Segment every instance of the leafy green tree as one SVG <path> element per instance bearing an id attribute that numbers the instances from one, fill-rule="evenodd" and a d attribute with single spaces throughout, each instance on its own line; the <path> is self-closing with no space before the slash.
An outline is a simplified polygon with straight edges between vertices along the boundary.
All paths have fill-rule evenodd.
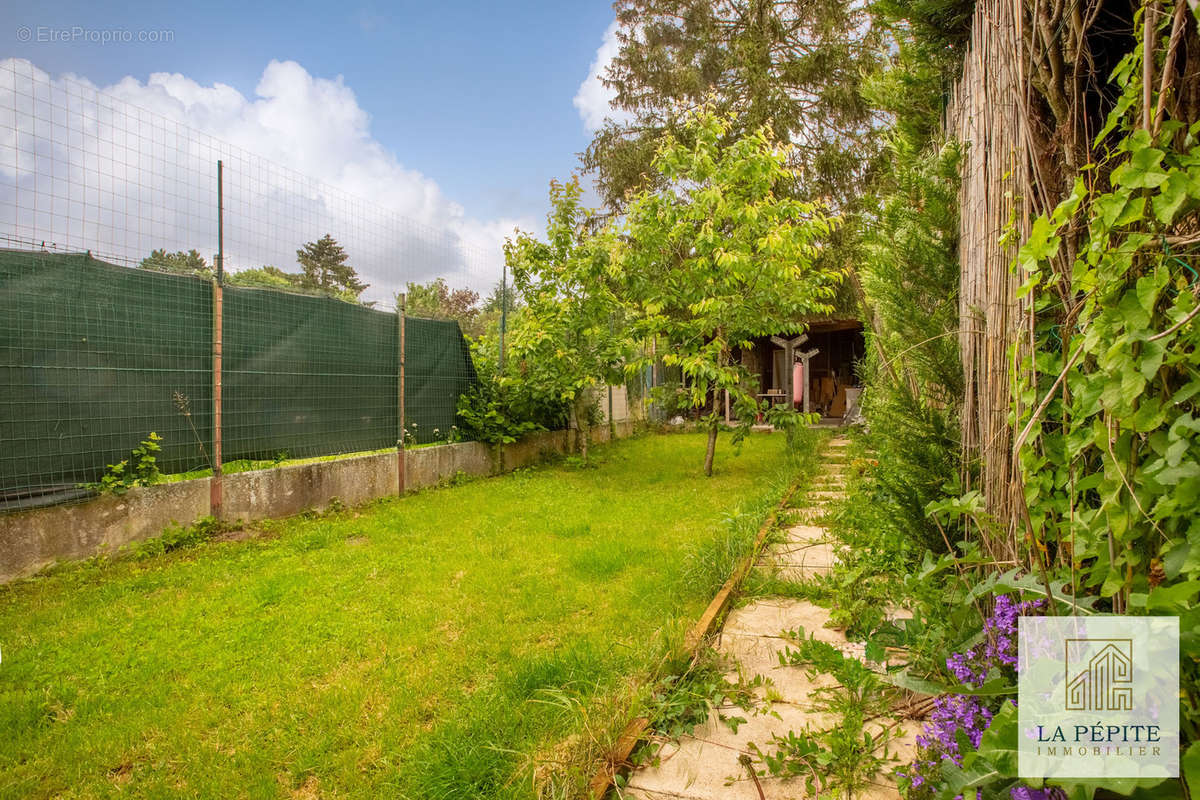
<path id="1" fill-rule="evenodd" d="M 294 289 L 303 287 L 303 275 L 296 273 L 287 273 L 275 266 L 268 265 L 261 268 L 244 270 L 226 275 L 226 281 L 229 285 L 249 287 L 285 289 Z"/>
<path id="2" fill-rule="evenodd" d="M 408 282 L 406 286 L 406 312 L 409 316 L 437 319 L 453 320 L 458 322 L 464 334 L 477 338 L 484 331 L 479 322 L 481 309 L 479 305 L 480 297 L 479 293 L 468 288 L 450 289 L 444 278 L 440 277 L 426 283 Z"/>
<path id="3" fill-rule="evenodd" d="M 645 190 L 633 198 L 627 210 L 628 249 L 623 260 L 623 294 L 638 312 L 634 329 L 644 339 L 659 336 L 659 355 L 667 366 L 677 366 L 687 380 L 691 407 L 701 408 L 720 391 L 729 390 L 741 417 L 751 419 L 758 406 L 744 370 L 731 356 L 734 346 L 747 346 L 752 338 L 798 328 L 806 315 L 828 313 L 843 275 L 818 258 L 822 241 L 834 228 L 833 222 L 817 204 L 791 198 L 780 188 L 792 179 L 785 145 L 778 144 L 765 127 L 727 143 L 737 121 L 708 107 L 688 118 L 685 137 L 668 136 L 660 146 L 654 165 L 664 189 Z M 704 469 L 711 476 L 719 422 L 715 409 L 704 418 L 709 433 Z"/>
<path id="4" fill-rule="evenodd" d="M 734 138 L 768 125 L 782 141 L 796 144 L 786 157 L 804 181 L 777 189 L 800 196 L 851 199 L 873 163 L 875 118 L 859 91 L 863 76 L 873 71 L 881 50 L 867 15 L 867 4 L 816 0 L 616 0 L 620 49 L 603 81 L 615 94 L 613 104 L 630 119 L 610 123 L 598 131 L 583 157 L 585 168 L 596 173 L 598 187 L 610 209 L 621 210 L 631 192 L 662 185 L 663 176 L 652 167 L 660 137 L 666 132 L 683 139 L 689 130 L 682 122 L 688 110 L 711 102 L 719 113 L 738 113 L 728 132 Z"/>
<path id="5" fill-rule="evenodd" d="M 580 452 L 586 464 L 595 388 L 618 379 L 628 342 L 624 324 L 619 324 L 620 305 L 614 291 L 614 253 L 618 241 L 610 227 L 591 233 L 588 225 L 589 213 L 580 206 L 581 188 L 577 177 L 565 183 L 551 181 L 549 193 L 552 208 L 547 219 L 547 242 L 521 232 L 505 243 L 505 254 L 515 287 L 526 308 L 510 334 L 510 352 L 527 382 L 569 403 L 570 420 L 579 432 Z"/>
<path id="6" fill-rule="evenodd" d="M 304 244 L 297 252 L 297 260 L 303 270 L 301 286 L 355 299 L 369 286 L 360 281 L 354 268 L 347 263 L 349 256 L 330 234 L 326 234 L 317 241 Z"/>
<path id="7" fill-rule="evenodd" d="M 211 280 L 215 274 L 200 254 L 194 249 L 187 251 L 166 252 L 165 249 L 154 249 L 149 256 L 141 261 L 139 266 L 144 269 L 191 275 Z"/>
<path id="8" fill-rule="evenodd" d="M 505 307 L 510 314 L 521 307 L 520 298 L 516 296 L 511 285 L 506 287 L 502 281 L 497 281 L 487 296 L 482 302 L 481 309 L 484 313 L 494 312 L 499 313 Z"/>

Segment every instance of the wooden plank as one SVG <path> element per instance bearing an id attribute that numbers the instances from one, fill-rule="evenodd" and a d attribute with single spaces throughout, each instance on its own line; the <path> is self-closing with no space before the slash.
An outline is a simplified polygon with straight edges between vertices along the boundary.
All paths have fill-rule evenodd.
<path id="1" fill-rule="evenodd" d="M 636 746 L 649 726 L 649 720 L 643 717 L 639 717 L 634 719 L 628 724 L 615 745 L 604 768 L 594 777 L 589 785 L 588 796 L 596 800 L 603 800 L 620 768 L 627 762 Z"/>

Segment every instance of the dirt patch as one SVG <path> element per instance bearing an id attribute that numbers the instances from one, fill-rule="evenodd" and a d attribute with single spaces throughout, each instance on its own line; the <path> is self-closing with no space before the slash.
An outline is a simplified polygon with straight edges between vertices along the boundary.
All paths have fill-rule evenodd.
<path id="1" fill-rule="evenodd" d="M 123 761 L 123 762 L 111 768 L 108 773 L 110 780 L 119 785 L 125 785 L 130 781 L 133 772 L 134 766 L 131 761 Z"/>
<path id="2" fill-rule="evenodd" d="M 290 790 L 290 797 L 294 800 L 317 800 L 321 797 L 320 782 L 318 778 L 311 774 L 307 776 L 302 784 Z M 286 775 L 279 775 L 279 783 L 286 785 L 290 783 L 290 778 Z"/>
<path id="3" fill-rule="evenodd" d="M 212 541 L 219 542 L 239 542 L 254 539 L 262 539 L 275 538 L 277 534 L 251 527 L 245 527 L 224 531 L 212 537 Z"/>

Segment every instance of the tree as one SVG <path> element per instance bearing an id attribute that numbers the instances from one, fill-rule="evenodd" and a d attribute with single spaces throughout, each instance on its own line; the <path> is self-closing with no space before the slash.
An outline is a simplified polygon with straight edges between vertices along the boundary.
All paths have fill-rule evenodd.
<path id="1" fill-rule="evenodd" d="M 440 277 L 423 284 L 408 282 L 406 286 L 406 312 L 409 316 L 451 320 L 457 321 L 465 335 L 477 338 L 483 331 L 478 322 L 481 310 L 479 306 L 480 296 L 478 292 L 467 288 L 457 289 L 450 289 L 444 278 Z"/>
<path id="2" fill-rule="evenodd" d="M 257 269 L 249 269 L 227 274 L 226 281 L 229 285 L 249 287 L 285 289 L 303 288 L 303 275 L 296 273 L 287 273 L 275 266 L 268 265 Z"/>
<path id="3" fill-rule="evenodd" d="M 849 201 L 872 164 L 874 123 L 872 111 L 859 92 L 863 76 L 872 72 L 881 52 L 864 3 L 828 0 L 616 0 L 620 50 L 602 81 L 616 93 L 612 104 L 631 118 L 607 124 L 597 133 L 582 158 L 586 168 L 596 174 L 598 187 L 609 209 L 620 211 L 633 191 L 662 186 L 662 176 L 652 167 L 660 137 L 668 133 L 680 139 L 689 135 L 682 122 L 689 110 L 711 102 L 718 113 L 738 113 L 728 132 L 733 139 L 768 125 L 780 140 L 796 145 L 788 154 L 789 166 L 799 173 L 803 183 L 778 189 L 810 199 L 827 196 Z"/>
<path id="4" fill-rule="evenodd" d="M 368 286 L 360 281 L 354 268 L 347 263 L 348 255 L 330 234 L 325 234 L 320 240 L 304 244 L 297 252 L 297 260 L 302 269 L 302 287 L 348 296 L 355 300 Z"/>
<path id="5" fill-rule="evenodd" d="M 633 198 L 627 210 L 628 249 L 623 260 L 623 294 L 637 311 L 635 330 L 645 339 L 658 335 L 663 363 L 678 366 L 688 381 L 688 396 L 693 408 L 703 408 L 711 394 L 728 389 L 742 417 L 750 419 L 758 408 L 757 398 L 746 386 L 746 371 L 731 358 L 734 346 L 748 346 L 751 338 L 797 329 L 806 315 L 828 313 L 843 273 L 829 268 L 819 256 L 821 238 L 833 231 L 833 222 L 818 205 L 788 197 L 780 188 L 793 178 L 787 166 L 787 146 L 778 144 L 765 127 L 725 145 L 737 121 L 706 107 L 687 119 L 685 137 L 665 137 L 654 162 L 660 181 L 666 188 L 643 191 Z M 714 408 L 704 419 L 709 431 L 704 473 L 711 476 L 719 418 Z"/>
<path id="6" fill-rule="evenodd" d="M 214 278 L 214 272 L 207 264 L 204 258 L 194 249 L 187 251 L 166 252 L 165 249 L 154 249 L 149 256 L 141 261 L 139 267 L 146 269 L 181 274 L 192 275 L 210 280 Z"/>
<path id="7" fill-rule="evenodd" d="M 592 409 L 596 401 L 595 388 L 618 379 L 628 340 L 614 289 L 614 254 L 618 240 L 610 227 L 593 233 L 587 224 L 590 216 L 580 205 L 581 189 L 577 177 L 565 183 L 551 181 L 549 193 L 552 208 L 547 218 L 547 242 L 521 232 L 505 243 L 505 256 L 524 309 L 510 336 L 510 353 L 528 383 L 569 403 L 570 423 L 578 430 L 581 455 L 587 461 Z"/>

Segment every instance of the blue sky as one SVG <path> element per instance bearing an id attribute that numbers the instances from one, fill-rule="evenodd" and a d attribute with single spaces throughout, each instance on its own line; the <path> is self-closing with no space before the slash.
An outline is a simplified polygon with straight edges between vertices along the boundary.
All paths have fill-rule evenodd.
<path id="1" fill-rule="evenodd" d="M 108 8 L 92 2 L 5 3 L 2 57 L 24 58 L 54 77 L 71 72 L 105 88 L 129 76 L 144 84 L 152 73 L 177 73 L 204 87 L 226 83 L 251 101 L 270 61 L 294 61 L 316 80 L 340 77 L 370 118 L 369 134 L 406 169 L 419 171 L 473 219 L 542 219 L 548 180 L 569 175 L 591 137 L 573 100 L 589 72 L 614 13 L 607 0 L 576 0 L 536 2 L 415 2 L 367 4 L 330 2 L 177 4 L 158 2 L 128 2 Z M 45 28 L 70 29 L 73 25 L 88 29 L 173 30 L 174 42 L 153 44 L 37 41 Z M 35 32 L 31 42 L 18 41 L 22 25 Z"/>

